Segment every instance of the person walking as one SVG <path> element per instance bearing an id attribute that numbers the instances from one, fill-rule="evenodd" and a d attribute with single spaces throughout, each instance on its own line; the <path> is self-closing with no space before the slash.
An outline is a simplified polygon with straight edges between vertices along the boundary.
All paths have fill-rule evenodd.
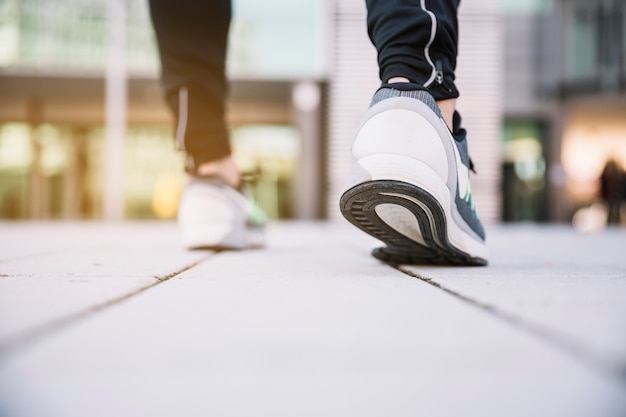
<path id="1" fill-rule="evenodd" d="M 372 253 L 385 262 L 484 265 L 489 261 L 485 234 L 472 198 L 469 174 L 473 166 L 468 154 L 466 132 L 461 126 L 461 118 L 455 107 L 459 93 L 455 85 L 455 74 L 458 39 L 458 0 L 366 0 L 368 35 L 377 49 L 381 81 L 352 146 L 352 166 L 345 191 L 339 201 L 341 212 L 348 221 L 387 244 Z M 191 177 L 180 203 L 179 222 L 185 244 L 190 248 L 205 247 L 245 248 L 254 243 L 264 219 L 239 191 L 241 176 L 232 158 L 224 115 L 228 84 L 225 72 L 226 44 L 231 16 L 231 0 L 214 0 L 210 2 L 150 0 L 151 15 L 157 37 L 162 65 L 162 80 L 167 101 L 176 117 L 176 139 L 179 149 L 187 153 L 186 168 Z"/>
<path id="2" fill-rule="evenodd" d="M 607 207 L 607 224 L 612 225 L 619 225 L 621 222 L 621 209 L 622 203 L 626 198 L 626 173 L 618 161 L 614 159 L 609 159 L 606 163 L 600 177 L 600 195 Z"/>

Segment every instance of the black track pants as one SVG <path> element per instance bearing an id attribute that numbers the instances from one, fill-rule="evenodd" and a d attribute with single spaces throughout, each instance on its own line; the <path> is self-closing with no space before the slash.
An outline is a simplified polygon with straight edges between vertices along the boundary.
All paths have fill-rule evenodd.
<path id="1" fill-rule="evenodd" d="M 378 59 L 381 80 L 384 84 L 392 77 L 404 77 L 419 85 L 426 87 L 437 100 L 456 98 L 459 94 L 454 83 L 458 40 L 458 28 L 457 11 L 460 0 L 366 0 L 368 11 L 367 23 L 369 35 L 378 52 Z"/>
<path id="2" fill-rule="evenodd" d="M 192 171 L 202 163 L 223 158 L 231 153 L 225 121 L 225 102 L 227 95 L 227 82 L 225 74 L 226 47 L 231 15 L 231 0 L 150 0 L 151 14 L 157 37 L 162 65 L 162 79 L 167 100 L 176 117 L 176 137 L 180 147 L 188 156 L 188 169 Z M 401 76 L 427 88 L 437 100 L 459 97 L 454 83 L 458 34 L 457 11 L 460 0 L 366 0 L 368 11 L 367 24 L 370 38 L 377 49 L 381 80 L 385 83 L 392 77 Z"/>
<path id="3" fill-rule="evenodd" d="M 225 74 L 226 47 L 231 15 L 231 0 L 150 0 L 150 11 L 158 42 L 162 69 L 161 75 L 167 101 L 176 116 L 176 128 L 175 133 L 179 148 L 188 154 L 187 167 L 191 172 L 204 162 L 220 159 L 229 155 L 231 151 L 225 119 L 225 104 L 227 96 L 228 86 Z"/>

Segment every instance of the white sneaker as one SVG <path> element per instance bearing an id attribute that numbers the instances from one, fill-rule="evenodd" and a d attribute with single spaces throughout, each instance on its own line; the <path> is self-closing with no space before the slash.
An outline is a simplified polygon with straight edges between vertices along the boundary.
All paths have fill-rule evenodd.
<path id="1" fill-rule="evenodd" d="M 193 177 L 182 195 L 178 213 L 178 221 L 181 231 L 183 244 L 190 249 L 243 249 L 263 246 L 263 234 L 266 218 L 262 210 L 250 199 L 228 185 L 222 180 L 218 178 L 207 178 Z"/>
<path id="2" fill-rule="evenodd" d="M 428 92 L 420 90 L 407 90 L 397 84 L 392 88 L 382 88 L 376 94 L 354 141 L 352 149 L 353 164 L 345 191 L 340 200 L 341 211 L 345 218 L 359 228 L 384 242 L 388 246 L 374 250 L 373 255 L 381 260 L 396 264 L 432 264 L 486 265 L 489 253 L 485 243 L 485 234 L 472 199 L 469 178 L 470 164 L 464 130 L 457 126 L 454 138 L 447 127 L 433 98 Z M 455 123 L 460 124 L 460 116 Z"/>

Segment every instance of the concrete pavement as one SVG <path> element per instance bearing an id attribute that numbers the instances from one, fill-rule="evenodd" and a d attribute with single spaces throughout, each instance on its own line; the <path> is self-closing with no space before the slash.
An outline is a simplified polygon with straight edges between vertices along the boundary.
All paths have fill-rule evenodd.
<path id="1" fill-rule="evenodd" d="M 612 230 L 596 235 L 581 235 L 566 227 L 496 227 L 488 231 L 493 260 L 487 268 L 458 268 L 384 265 L 367 255 L 377 242 L 345 223 L 282 223 L 270 225 L 267 249 L 244 252 L 188 252 L 180 248 L 174 223 L 0 223 L 0 415 L 9 417 L 140 416 L 586 416 L 625 416 L 626 408 L 626 231 Z"/>

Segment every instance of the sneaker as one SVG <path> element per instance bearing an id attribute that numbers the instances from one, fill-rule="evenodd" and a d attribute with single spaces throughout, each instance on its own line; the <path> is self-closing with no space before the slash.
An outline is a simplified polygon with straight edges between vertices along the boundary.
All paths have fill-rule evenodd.
<path id="1" fill-rule="evenodd" d="M 416 87 L 409 84 L 395 84 L 382 87 L 376 94 L 352 145 L 353 164 L 346 188 L 340 200 L 340 208 L 345 218 L 357 227 L 385 243 L 386 247 L 375 249 L 373 255 L 380 260 L 395 264 L 434 264 L 487 265 L 488 251 L 485 242 L 485 233 L 472 199 L 469 173 L 471 166 L 468 154 L 465 132 L 460 126 L 460 117 L 455 113 L 455 136 L 449 131 L 433 98 L 427 91 L 411 89 Z"/>
<path id="2" fill-rule="evenodd" d="M 178 213 L 178 222 L 181 230 L 183 244 L 190 249 L 223 249 L 227 250 L 259 247 L 263 245 L 263 234 L 266 218 L 263 212 L 254 201 L 228 185 L 222 179 L 214 177 L 209 178 L 193 177 L 182 195 Z"/>

